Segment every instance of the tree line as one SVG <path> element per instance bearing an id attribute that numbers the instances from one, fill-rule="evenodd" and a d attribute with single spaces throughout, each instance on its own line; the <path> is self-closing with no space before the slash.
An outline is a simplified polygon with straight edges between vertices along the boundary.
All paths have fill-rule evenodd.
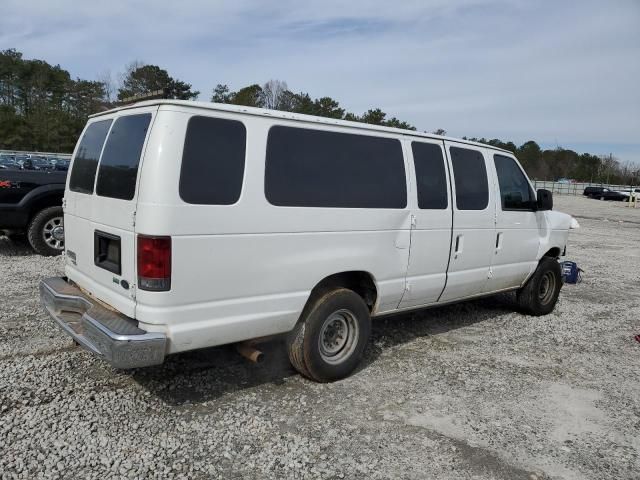
<path id="1" fill-rule="evenodd" d="M 26 59 L 15 49 L 0 51 L 0 149 L 71 152 L 89 115 L 114 107 L 121 100 L 163 89 L 168 98 L 190 100 L 198 98 L 200 92 L 194 90 L 191 84 L 175 78 L 159 66 L 135 62 L 128 65 L 116 82 L 108 73 L 99 80 L 72 79 L 68 71 L 39 59 Z M 640 181 L 638 167 L 628 163 L 623 164 L 611 156 L 601 156 L 560 148 L 543 150 L 535 141 L 530 140 L 519 146 L 498 139 L 468 138 L 475 141 L 499 147 L 514 152 L 531 178 L 542 179 L 572 178 L 581 181 L 616 183 L 636 183 Z M 265 108 L 412 130 L 416 127 L 377 108 L 358 114 L 346 111 L 337 100 L 327 96 L 315 98 L 305 92 L 292 92 L 284 81 L 270 80 L 263 84 L 251 84 L 233 92 L 227 84 L 219 84 L 213 89 L 210 100 L 214 102 Z M 446 134 L 446 130 L 438 129 L 431 133 Z"/>

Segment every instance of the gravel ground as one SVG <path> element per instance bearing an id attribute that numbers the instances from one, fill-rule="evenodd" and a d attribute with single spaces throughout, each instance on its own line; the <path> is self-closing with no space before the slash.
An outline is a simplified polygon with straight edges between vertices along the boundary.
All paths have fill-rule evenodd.
<path id="1" fill-rule="evenodd" d="M 33 256 L 25 245 L 0 238 L 0 268 L 6 281 L 0 299 L 0 478 L 300 478 L 583 479 L 638 479 L 640 468 L 640 388 L 638 363 L 640 344 L 632 338 L 640 332 L 640 209 L 630 210 L 620 204 L 572 197 L 556 197 L 556 208 L 575 215 L 583 227 L 571 234 L 568 258 L 576 260 L 586 272 L 583 284 L 564 286 L 556 312 L 540 319 L 513 313 L 509 295 L 376 320 L 363 367 L 350 378 L 325 386 L 304 380 L 290 368 L 281 342 L 265 344 L 267 360 L 259 366 L 249 364 L 228 346 L 173 356 L 161 367 L 125 372 L 114 370 L 78 348 L 47 319 L 37 300 L 38 279 L 61 273 L 61 259 Z"/>

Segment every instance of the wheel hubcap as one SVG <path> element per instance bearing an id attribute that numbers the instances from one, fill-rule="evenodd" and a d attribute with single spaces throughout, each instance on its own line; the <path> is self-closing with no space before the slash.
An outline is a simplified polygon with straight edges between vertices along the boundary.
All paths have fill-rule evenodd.
<path id="1" fill-rule="evenodd" d="M 334 364 L 338 364 L 349 358 L 355 349 L 357 344 L 359 333 L 358 323 L 354 314 L 346 309 L 341 309 L 328 316 L 322 326 L 318 340 L 320 353 L 323 360 L 328 363 Z"/>
<path id="2" fill-rule="evenodd" d="M 57 250 L 64 250 L 64 234 L 63 217 L 53 217 L 45 223 L 42 234 L 44 240 L 47 245 Z"/>
<path id="3" fill-rule="evenodd" d="M 550 272 L 546 272 L 543 276 L 541 280 L 539 291 L 539 298 L 541 303 L 545 305 L 549 303 L 553 297 L 555 291 L 556 285 L 556 277 Z"/>

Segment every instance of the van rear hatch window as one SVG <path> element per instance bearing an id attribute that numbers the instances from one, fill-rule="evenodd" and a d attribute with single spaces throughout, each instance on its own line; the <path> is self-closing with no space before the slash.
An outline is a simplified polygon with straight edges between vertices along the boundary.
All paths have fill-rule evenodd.
<path id="1" fill-rule="evenodd" d="M 139 162 L 152 114 L 140 114 L 121 117 L 116 120 L 109 134 L 100 163 L 96 188 L 96 193 L 101 196 L 127 200 L 131 200 L 134 196 Z"/>
<path id="2" fill-rule="evenodd" d="M 86 130 L 80 142 L 74 161 L 69 183 L 70 190 L 76 192 L 89 194 L 93 193 L 96 170 L 105 139 L 112 122 L 110 119 L 91 123 Z"/>

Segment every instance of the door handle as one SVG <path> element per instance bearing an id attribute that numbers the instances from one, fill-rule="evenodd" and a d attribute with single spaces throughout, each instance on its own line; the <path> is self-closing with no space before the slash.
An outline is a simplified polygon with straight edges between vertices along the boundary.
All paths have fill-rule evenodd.
<path id="1" fill-rule="evenodd" d="M 498 232 L 496 238 L 495 250 L 497 254 L 502 248 L 503 242 L 503 232 Z"/>
<path id="2" fill-rule="evenodd" d="M 456 236 L 456 237 L 454 253 L 454 258 L 457 258 L 459 254 L 461 254 L 463 250 L 463 236 L 464 235 L 460 234 Z"/>

